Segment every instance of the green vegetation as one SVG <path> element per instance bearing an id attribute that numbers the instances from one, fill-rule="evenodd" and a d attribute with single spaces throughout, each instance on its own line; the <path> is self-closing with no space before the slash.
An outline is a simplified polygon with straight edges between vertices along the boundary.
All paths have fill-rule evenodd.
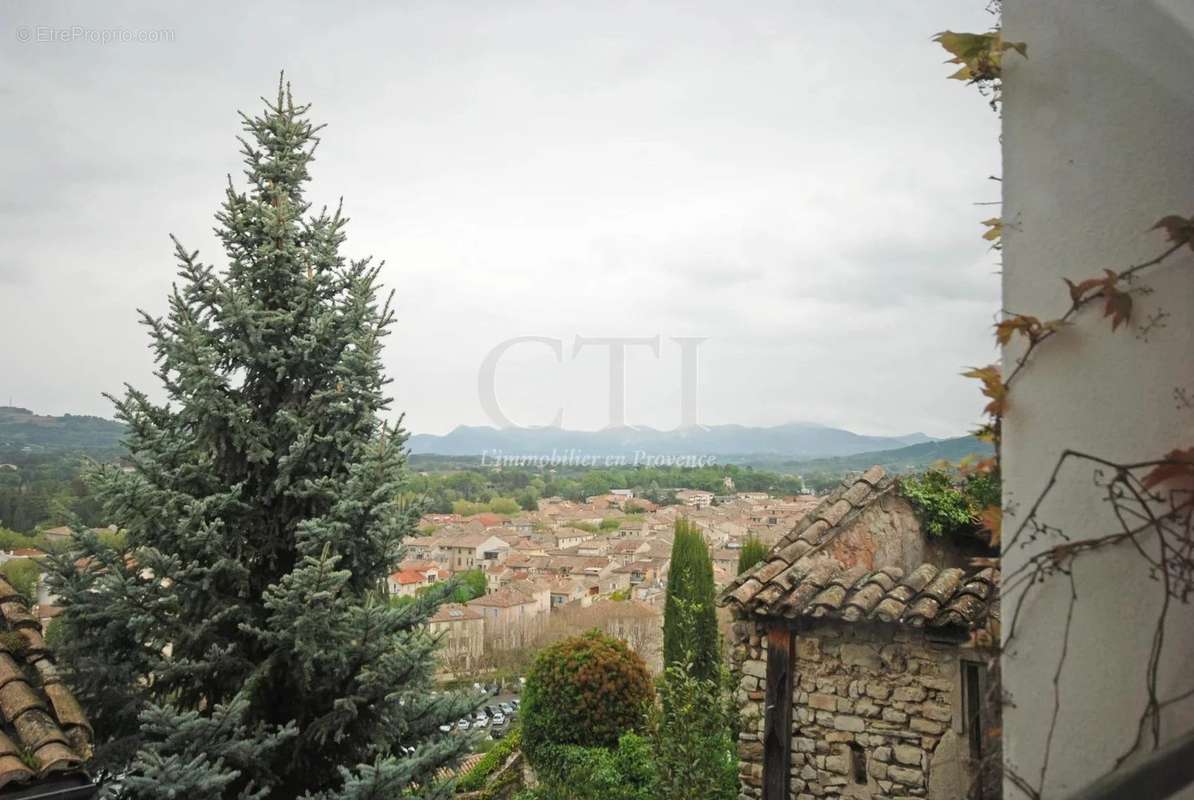
<path id="1" fill-rule="evenodd" d="M 550 770 L 538 771 L 542 782 L 540 786 L 519 793 L 514 800 L 657 800 L 657 775 L 650 740 L 636 733 L 624 733 L 612 748 L 565 745 L 552 747 L 552 766 Z"/>
<path id="2" fill-rule="evenodd" d="M 456 788 L 457 792 L 469 792 L 476 791 L 482 788 L 493 773 L 502 767 L 512 754 L 521 747 L 521 729 L 515 726 L 499 741 L 463 776 L 457 781 Z"/>
<path id="3" fill-rule="evenodd" d="M 487 580 L 481 569 L 473 569 L 455 575 L 450 583 L 437 583 L 418 587 L 413 595 L 389 596 L 388 601 L 391 606 L 401 607 L 431 600 L 464 603 L 487 594 Z M 445 595 L 445 587 L 450 585 L 454 586 L 450 593 Z"/>
<path id="4" fill-rule="evenodd" d="M 676 523 L 664 614 L 664 673 L 659 686 L 659 717 L 655 737 L 659 800 L 686 800 L 691 797 L 731 800 L 737 796 L 737 756 L 734 744 L 734 719 L 728 691 L 729 680 L 721 664 L 719 640 L 714 605 L 714 588 L 710 556 L 699 529 L 681 517 Z"/>
<path id="5" fill-rule="evenodd" d="M 971 435 L 933 442 L 929 442 L 883 451 L 863 453 L 851 456 L 793 461 L 789 460 L 761 464 L 768 468 L 789 471 L 802 475 L 808 488 L 819 493 L 831 490 L 847 475 L 859 473 L 874 465 L 883 466 L 889 473 L 900 474 L 924 471 L 940 463 L 957 463 L 974 456 L 985 457 L 993 454 L 992 445 Z"/>
<path id="6" fill-rule="evenodd" d="M 516 500 L 504 497 L 494 497 L 486 501 L 478 502 L 466 500 L 456 500 L 451 503 L 451 513 L 463 516 L 470 516 L 482 513 L 493 513 L 505 515 L 515 515 L 524 509 Z"/>
<path id="7" fill-rule="evenodd" d="M 0 566 L 0 572 L 10 585 L 29 602 L 32 603 L 36 601 L 38 579 L 42 570 L 34 560 L 26 558 L 10 559 Z"/>
<path id="8" fill-rule="evenodd" d="M 377 601 L 377 593 L 418 521 L 420 509 L 401 500 L 408 488 L 403 431 L 385 426 L 392 390 L 382 368 L 382 346 L 395 318 L 380 291 L 378 266 L 341 253 L 346 221 L 337 210 L 311 212 L 305 194 L 317 129 L 280 86 L 277 101 L 256 117 L 243 116 L 246 189 L 229 184 L 216 221 L 228 268 L 216 269 L 176 242 L 179 276 L 163 319 L 144 315 L 162 391 L 129 390 L 115 402 L 118 419 L 127 424 L 129 458 L 146 469 L 94 468 L 87 476 L 126 540 L 109 543 L 84 531 L 67 552 L 51 560 L 50 586 L 62 599 L 59 657 L 96 733 L 93 768 L 121 775 L 120 795 L 131 798 L 360 800 L 400 796 L 458 756 L 468 740 L 436 732 L 475 707 L 474 697 L 432 693 L 438 643 L 424 632 L 441 594 L 402 607 Z M 103 569 L 77 569 L 77 559 L 94 559 Z"/>
<path id="9" fill-rule="evenodd" d="M 660 684 L 660 720 L 656 727 L 654 739 L 658 781 L 657 800 L 686 800 L 697 797 L 710 800 L 734 800 L 738 794 L 738 761 L 735 743 L 735 713 L 729 688 L 731 681 L 727 671 L 716 680 L 697 677 L 686 664 L 671 664 L 666 669 Z"/>
<path id="10" fill-rule="evenodd" d="M 524 753 L 541 777 L 559 775 L 562 765 L 558 760 L 560 746 L 574 745 L 586 748 L 614 748 L 623 733 L 640 733 L 645 729 L 653 692 L 649 675 L 643 660 L 622 641 L 595 630 L 554 643 L 539 653 L 527 677 L 522 706 Z"/>
<path id="11" fill-rule="evenodd" d="M 98 527 L 108 524 L 100 506 L 81 474 L 85 459 L 80 453 L 28 453 L 0 448 L 0 526 L 31 535 L 39 526 L 50 527 L 64 524 L 75 517 L 87 526 Z"/>
<path id="12" fill-rule="evenodd" d="M 942 469 L 932 469 L 920 475 L 904 477 L 899 480 L 899 491 L 912 505 L 924 530 L 936 536 L 973 535 L 981 529 L 981 515 L 984 509 L 992 505 L 998 507 L 1001 501 L 1000 479 L 995 473 L 979 473 L 955 478 Z"/>
<path id="13" fill-rule="evenodd" d="M 29 535 L 0 527 L 0 549 L 8 551 L 27 548 L 36 548 L 49 553 L 54 548 L 42 533 Z"/>
<path id="14" fill-rule="evenodd" d="M 537 508 L 541 498 L 557 496 L 576 502 L 583 502 L 587 497 L 606 494 L 613 488 L 631 488 L 640 497 L 659 505 L 674 504 L 673 491 L 678 488 L 693 488 L 725 493 L 725 477 L 731 477 L 737 491 L 765 491 L 780 495 L 796 494 L 803 488 L 799 477 L 754 469 L 748 466 L 726 465 L 700 468 L 654 467 L 599 469 L 572 467 L 545 469 L 505 467 L 499 471 L 479 465 L 478 459 L 417 456 L 412 461 L 437 468 L 411 477 L 411 494 L 425 500 L 429 510 L 437 513 L 494 511 L 503 514 L 489 505 L 494 499 L 511 500 L 524 509 Z M 626 511 L 642 513 L 644 505 L 631 502 Z M 459 500 L 478 505 L 455 506 Z"/>
<path id="15" fill-rule="evenodd" d="M 698 678 L 709 680 L 716 679 L 720 671 L 719 637 L 714 602 L 714 587 L 711 559 L 701 531 L 684 517 L 676 520 L 665 602 L 663 658 L 665 666 L 675 664 L 687 664 Z"/>
<path id="16" fill-rule="evenodd" d="M 68 452 L 86 452 L 98 458 L 118 456 L 124 450 L 120 440 L 126 435 L 125 426 L 118 422 L 97 417 L 81 415 L 67 415 L 59 417 L 37 415 L 27 409 L 0 405 L 0 451 L 19 451 L 41 453 Z"/>
<path id="17" fill-rule="evenodd" d="M 768 547 L 761 541 L 752 535 L 744 541 L 740 552 L 737 567 L 737 574 L 741 575 L 755 565 L 766 558 L 768 551 Z"/>
<path id="18" fill-rule="evenodd" d="M 454 581 L 458 584 L 452 595 L 452 601 L 459 603 L 466 603 L 471 600 L 486 594 L 488 586 L 485 574 L 479 569 L 471 569 L 454 576 Z M 435 587 L 426 587 L 430 589 Z"/>

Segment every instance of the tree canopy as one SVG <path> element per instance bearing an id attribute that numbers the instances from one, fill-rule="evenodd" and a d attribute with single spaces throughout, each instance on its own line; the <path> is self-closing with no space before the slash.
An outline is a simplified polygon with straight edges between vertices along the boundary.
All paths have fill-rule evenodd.
<path id="1" fill-rule="evenodd" d="M 304 195 L 319 129 L 283 87 L 258 117 L 243 116 L 246 191 L 229 184 L 216 226 L 229 265 L 220 272 L 175 241 L 179 277 L 164 318 L 142 312 L 166 402 L 132 387 L 115 402 L 118 419 L 127 425 L 130 471 L 100 466 L 88 475 L 107 514 L 126 534 L 125 541 L 103 541 L 80 527 L 71 551 L 55 558 L 54 588 L 62 598 L 61 653 L 97 732 L 97 762 L 123 774 L 126 797 L 212 800 L 429 796 L 437 792 L 432 777 L 463 745 L 436 728 L 467 710 L 468 700 L 431 692 L 436 642 L 424 625 L 443 595 L 433 592 L 403 607 L 384 602 L 380 590 L 421 510 L 401 500 L 408 490 L 403 430 L 381 422 L 388 407 L 380 350 L 394 318 L 389 301 L 379 300 L 379 265 L 342 256 L 346 221 L 340 210 L 312 213 Z"/>

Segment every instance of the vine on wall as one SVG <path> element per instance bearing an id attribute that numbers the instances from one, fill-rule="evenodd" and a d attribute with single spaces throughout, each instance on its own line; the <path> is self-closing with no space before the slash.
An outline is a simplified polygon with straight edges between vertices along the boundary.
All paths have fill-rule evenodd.
<path id="1" fill-rule="evenodd" d="M 1061 705 L 1061 684 L 1069 650 L 1071 625 L 1080 594 L 1074 561 L 1093 552 L 1119 547 L 1143 561 L 1161 593 L 1160 611 L 1154 623 L 1144 677 L 1147 699 L 1141 710 L 1132 743 L 1116 761 L 1113 770 L 1144 746 L 1159 747 L 1161 715 L 1164 708 L 1194 696 L 1194 688 L 1163 698 L 1158 687 L 1158 673 L 1165 647 L 1165 629 L 1174 603 L 1187 604 L 1194 589 L 1194 448 L 1176 444 L 1165 456 L 1132 463 L 1123 463 L 1071 448 L 1061 454 L 1047 482 L 1004 545 L 1004 549 L 1050 543 L 1003 578 L 1002 594 L 1015 598 L 1005 640 L 1009 644 L 1017 637 L 1026 600 L 1049 580 L 1065 580 L 1069 596 L 1058 659 L 1052 676 L 1053 709 L 1039 774 L 1031 777 L 1017 773 L 1011 764 L 1002 764 L 1007 779 L 1033 800 L 1042 798 Z M 1064 331 L 1076 329 L 1087 312 L 1100 311 L 1113 333 L 1133 325 L 1142 341 L 1163 324 L 1168 314 L 1160 310 L 1140 321 L 1134 320 L 1135 298 L 1152 290 L 1142 281 L 1150 271 L 1161 267 L 1185 247 L 1194 252 L 1194 217 L 1170 214 L 1157 221 L 1150 230 L 1161 231 L 1168 243 L 1152 258 L 1093 276 L 1064 280 L 1070 304 L 1060 316 L 1045 318 L 1006 309 L 993 329 L 998 345 L 1024 344 L 1020 354 L 1011 362 L 970 369 L 965 375 L 980 381 L 986 421 L 976 434 L 994 444 L 996 455 L 973 468 L 998 475 L 1002 458 L 1002 422 L 1012 406 L 1012 392 L 1045 343 Z M 1079 464 L 1091 470 L 1092 478 L 1116 520 L 1115 530 L 1076 540 L 1046 521 L 1041 510 L 1066 468 Z M 962 34 L 946 31 L 934 37 L 953 57 L 947 62 L 962 65 L 950 78 L 976 85 L 997 112 L 1001 101 L 1002 58 L 1011 50 L 1027 58 L 1027 46 L 1004 41 L 998 29 L 981 34 Z M 1000 543 L 1004 509 L 996 503 L 981 512 L 993 544 Z M 1004 228 L 1001 218 L 986 219 L 984 238 L 1000 248 Z M 1178 408 L 1194 408 L 1194 390 L 1177 386 L 1173 395 Z"/>

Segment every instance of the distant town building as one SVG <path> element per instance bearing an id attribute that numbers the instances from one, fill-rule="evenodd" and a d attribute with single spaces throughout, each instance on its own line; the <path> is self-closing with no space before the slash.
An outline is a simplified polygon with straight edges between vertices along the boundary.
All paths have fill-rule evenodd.
<path id="1" fill-rule="evenodd" d="M 442 636 L 443 660 L 451 671 L 463 671 L 473 668 L 479 661 L 484 653 L 485 631 L 483 616 L 478 610 L 456 603 L 442 604 L 429 621 L 429 628 L 431 632 Z"/>
<path id="2" fill-rule="evenodd" d="M 714 493 L 701 490 L 686 490 L 678 490 L 675 494 L 676 499 L 683 505 L 698 509 L 707 507 L 711 505 L 714 498 Z"/>

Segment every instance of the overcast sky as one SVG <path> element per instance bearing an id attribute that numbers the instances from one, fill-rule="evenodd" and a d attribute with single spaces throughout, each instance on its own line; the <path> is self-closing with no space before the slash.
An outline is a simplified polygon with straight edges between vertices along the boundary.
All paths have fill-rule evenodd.
<path id="1" fill-rule="evenodd" d="M 386 356 L 395 399 L 414 432 L 440 433 L 460 424 L 490 424 L 478 398 L 478 369 L 489 350 L 512 336 L 541 336 L 563 341 L 563 364 L 547 348 L 525 345 L 509 349 L 497 372 L 497 394 L 508 417 L 520 424 L 546 424 L 561 406 L 566 428 L 599 428 L 608 423 L 607 353 L 591 347 L 572 357 L 575 336 L 662 336 L 658 359 L 646 348 L 628 350 L 626 421 L 669 429 L 680 423 L 680 350 L 669 337 L 708 337 L 699 352 L 698 415 L 703 424 L 814 421 L 866 433 L 959 435 L 979 420 L 982 402 L 961 369 L 996 358 L 989 329 L 998 305 L 997 262 L 979 235 L 998 195 L 998 120 L 975 90 L 950 80 L 933 32 L 989 28 L 983 0 L 902 3 L 784 1 L 305 3 L 6 3 L 0 6 L 0 146 L 0 399 L 42 412 L 112 414 L 100 392 L 154 387 L 146 339 L 134 309 L 161 313 L 175 270 L 168 233 L 222 266 L 211 228 L 228 172 L 239 179 L 237 110 L 256 111 L 284 68 L 298 99 L 314 103 L 314 118 L 325 123 L 310 197 L 318 203 L 343 197 L 350 222 L 347 255 L 385 258 L 384 280 L 398 292 L 399 319 Z M 170 32 L 157 43 L 37 41 L 40 28 Z"/>

